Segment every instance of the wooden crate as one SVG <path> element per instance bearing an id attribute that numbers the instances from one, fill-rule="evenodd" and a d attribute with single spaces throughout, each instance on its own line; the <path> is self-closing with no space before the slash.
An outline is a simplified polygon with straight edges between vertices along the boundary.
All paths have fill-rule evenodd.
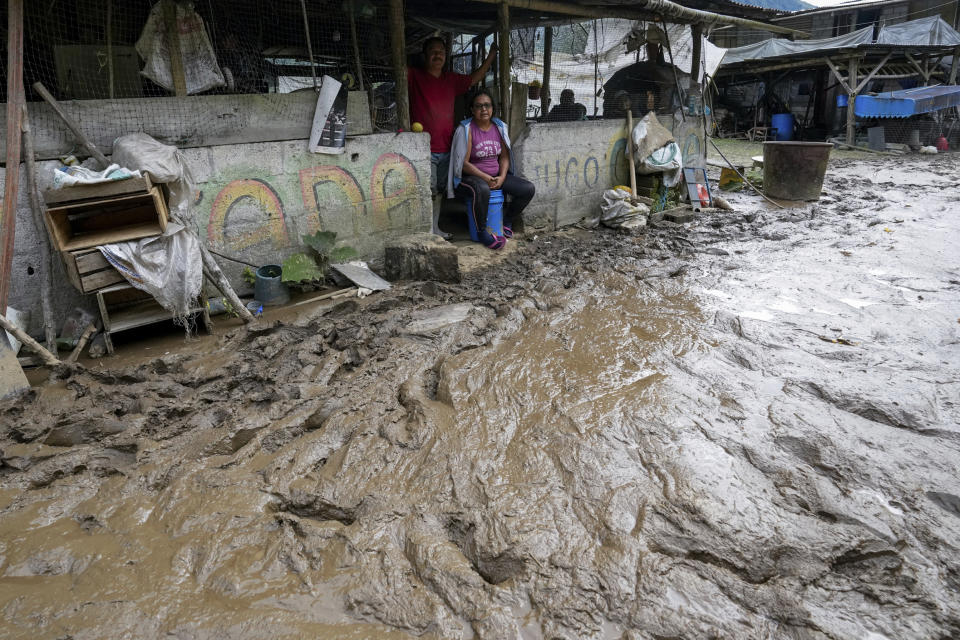
<path id="1" fill-rule="evenodd" d="M 158 235 L 165 231 L 168 217 L 168 212 L 162 192 L 145 177 L 100 185 L 92 185 L 62 189 L 44 194 L 48 207 L 45 221 L 54 247 L 61 252 L 94 247 L 100 245 Z"/>
<path id="2" fill-rule="evenodd" d="M 62 252 L 61 254 L 67 275 L 71 283 L 82 293 L 91 293 L 103 288 L 126 281 L 123 276 L 106 259 L 97 248 Z"/>

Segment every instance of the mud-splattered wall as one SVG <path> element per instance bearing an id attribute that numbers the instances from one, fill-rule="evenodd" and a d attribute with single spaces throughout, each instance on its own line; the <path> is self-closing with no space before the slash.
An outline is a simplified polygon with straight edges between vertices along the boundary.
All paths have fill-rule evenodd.
<path id="1" fill-rule="evenodd" d="M 619 184 L 629 184 L 629 170 L 626 155 L 626 122 L 617 120 L 534 124 L 515 143 L 515 158 L 521 173 L 536 185 L 537 195 L 524 213 L 524 222 L 527 228 L 551 229 L 573 224 L 589 215 L 595 215 L 599 210 L 603 190 Z M 672 130 L 682 152 L 685 166 L 705 166 L 702 122 L 691 118 L 675 125 L 671 118 L 660 117 L 661 124 Z"/>
<path id="2" fill-rule="evenodd" d="M 205 241 L 212 249 L 259 264 L 281 261 L 302 248 L 301 236 L 320 230 L 337 232 L 338 240 L 355 248 L 366 258 L 378 257 L 389 237 L 429 229 L 431 205 L 427 179 L 430 173 L 428 137 L 412 133 L 363 136 L 348 141 L 346 152 L 341 155 L 309 154 L 305 141 L 272 142 L 191 149 L 183 151 L 198 187 L 197 221 Z M 226 269 L 235 283 L 241 269 L 235 267 Z"/>

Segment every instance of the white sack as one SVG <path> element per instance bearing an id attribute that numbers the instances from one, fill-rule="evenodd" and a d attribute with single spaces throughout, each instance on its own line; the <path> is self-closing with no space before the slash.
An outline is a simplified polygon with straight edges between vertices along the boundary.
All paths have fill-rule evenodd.
<path id="1" fill-rule="evenodd" d="M 99 246 L 98 248 L 108 262 L 118 270 L 133 286 L 150 294 L 177 319 L 182 321 L 189 314 L 191 306 L 198 297 L 202 286 L 202 258 L 197 237 L 182 226 L 171 222 L 163 235 Z"/>
<path id="2" fill-rule="evenodd" d="M 134 133 L 117 137 L 113 144 L 112 160 L 123 166 L 134 168 L 149 175 L 152 182 L 168 184 L 170 209 L 180 214 L 183 220 L 189 219 L 187 215 L 192 202 L 193 184 L 192 178 L 181 153 L 176 147 L 163 144 L 144 133 Z"/>
<path id="3" fill-rule="evenodd" d="M 216 59 L 214 50 L 208 38 L 202 19 L 195 11 L 192 3 L 175 3 L 176 21 L 179 31 L 179 47 L 184 72 L 187 94 L 199 93 L 224 85 L 225 81 Z M 135 48 L 145 64 L 140 73 L 170 92 L 175 91 L 171 68 L 171 59 L 166 36 L 165 7 L 175 0 L 162 0 L 154 5 Z"/>

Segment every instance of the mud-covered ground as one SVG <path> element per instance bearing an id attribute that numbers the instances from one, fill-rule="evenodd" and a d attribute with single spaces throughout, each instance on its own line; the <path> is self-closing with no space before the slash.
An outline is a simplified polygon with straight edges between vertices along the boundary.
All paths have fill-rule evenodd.
<path id="1" fill-rule="evenodd" d="M 960 637 L 960 265 L 960 169 L 952 156 L 833 162 L 820 203 L 779 210 L 746 193 L 730 196 L 738 211 L 703 214 L 691 225 L 659 224 L 639 235 L 571 230 L 524 239 L 499 264 L 472 272 L 463 284 L 408 283 L 366 299 L 306 307 L 303 314 L 232 331 L 223 338 L 127 368 L 91 366 L 0 405 L 0 636 L 14 638 L 627 638 L 943 639 Z"/>

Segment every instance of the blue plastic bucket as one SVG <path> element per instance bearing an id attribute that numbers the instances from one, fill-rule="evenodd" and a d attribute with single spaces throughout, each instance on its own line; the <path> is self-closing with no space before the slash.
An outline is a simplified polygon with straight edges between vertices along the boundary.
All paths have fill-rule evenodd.
<path id="1" fill-rule="evenodd" d="M 838 93 L 836 97 L 836 104 L 838 108 L 847 107 L 848 105 L 848 95 L 843 93 Z"/>
<path id="2" fill-rule="evenodd" d="M 499 236 L 503 236 L 503 209 L 504 199 L 502 190 L 491 190 L 485 231 L 490 235 Z M 470 212 L 472 211 L 472 198 L 467 198 L 466 201 L 468 223 L 471 240 L 475 242 L 481 242 L 480 235 L 476 227 L 474 219 Z"/>
<path id="3" fill-rule="evenodd" d="M 774 114 L 771 118 L 771 125 L 776 131 L 776 141 L 792 141 L 794 125 L 794 117 L 792 113 L 782 113 L 780 114 Z"/>

